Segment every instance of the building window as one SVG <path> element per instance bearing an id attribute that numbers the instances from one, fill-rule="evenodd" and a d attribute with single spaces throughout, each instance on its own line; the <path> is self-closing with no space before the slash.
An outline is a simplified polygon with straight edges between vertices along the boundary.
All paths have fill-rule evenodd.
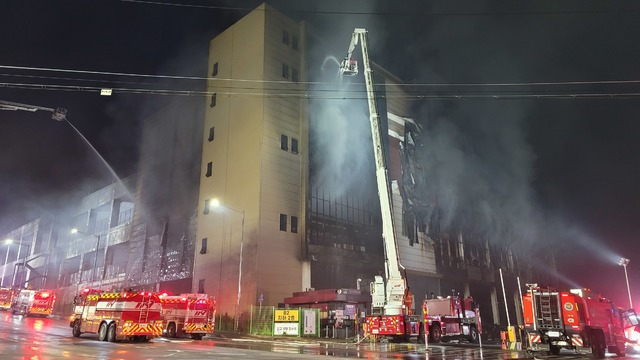
<path id="1" fill-rule="evenodd" d="M 283 44 L 288 45 L 289 45 L 289 32 L 287 30 L 283 30 L 282 38 Z"/>
<path id="2" fill-rule="evenodd" d="M 212 162 L 208 162 L 207 167 L 206 173 L 206 177 L 210 177 L 212 174 Z"/>
<path id="3" fill-rule="evenodd" d="M 206 254 L 207 252 L 207 238 L 203 238 L 201 241 L 201 245 L 200 254 Z"/>
<path id="4" fill-rule="evenodd" d="M 286 231 L 287 229 L 287 215 L 283 214 L 280 214 L 280 231 Z"/>
<path id="5" fill-rule="evenodd" d="M 299 150 L 298 149 L 298 140 L 294 138 L 292 138 L 291 141 L 291 152 L 294 154 L 298 154 Z"/>
<path id="6" fill-rule="evenodd" d="M 286 135 L 282 134 L 281 137 L 281 149 L 287 151 L 288 149 L 288 137 Z"/>
<path id="7" fill-rule="evenodd" d="M 297 233 L 298 231 L 298 218 L 295 216 L 291 216 L 291 232 L 293 233 Z"/>
<path id="8" fill-rule="evenodd" d="M 212 93 L 210 107 L 212 108 L 216 106 L 216 93 L 214 93 L 213 95 Z"/>
<path id="9" fill-rule="evenodd" d="M 209 130 L 209 132 L 208 141 L 211 142 L 214 140 L 214 127 L 211 127 Z"/>
<path id="10" fill-rule="evenodd" d="M 287 79 L 289 78 L 289 67 L 286 63 L 282 63 L 282 76 Z"/>
<path id="11" fill-rule="evenodd" d="M 217 76 L 218 72 L 218 62 L 216 62 L 213 66 L 212 72 L 212 76 Z"/>
<path id="12" fill-rule="evenodd" d="M 298 42 L 298 38 L 296 36 L 292 36 L 291 43 L 292 41 L 292 47 L 294 50 L 298 50 L 299 47 Z"/>
<path id="13" fill-rule="evenodd" d="M 298 70 L 294 68 L 293 67 L 291 73 L 292 71 L 291 78 L 293 82 L 295 82 L 299 81 L 299 79 Z"/>
<path id="14" fill-rule="evenodd" d="M 198 293 L 204 294 L 205 292 L 205 279 L 199 279 L 198 286 Z"/>
<path id="15" fill-rule="evenodd" d="M 209 213 L 209 209 L 210 201 L 209 199 L 206 199 L 204 205 L 204 207 L 203 214 L 207 214 Z"/>

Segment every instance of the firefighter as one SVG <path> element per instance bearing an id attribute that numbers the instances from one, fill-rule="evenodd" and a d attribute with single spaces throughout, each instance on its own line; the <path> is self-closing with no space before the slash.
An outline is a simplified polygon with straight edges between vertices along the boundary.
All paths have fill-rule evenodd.
<path id="1" fill-rule="evenodd" d="M 408 315 L 413 315 L 413 304 L 414 298 L 411 292 L 409 287 L 407 287 L 403 298 L 403 302 L 405 309 L 405 313 Z"/>

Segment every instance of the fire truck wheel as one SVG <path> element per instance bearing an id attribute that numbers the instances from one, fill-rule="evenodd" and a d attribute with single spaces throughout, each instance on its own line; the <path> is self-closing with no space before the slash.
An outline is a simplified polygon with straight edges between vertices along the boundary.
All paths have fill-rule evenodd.
<path id="1" fill-rule="evenodd" d="M 561 350 L 560 346 L 552 345 L 550 345 L 550 349 L 549 351 L 550 355 L 559 355 Z"/>
<path id="2" fill-rule="evenodd" d="M 429 333 L 429 341 L 433 343 L 440 343 L 442 339 L 442 335 L 441 328 L 436 324 L 434 324 L 430 326 Z"/>
<path id="3" fill-rule="evenodd" d="M 107 323 L 104 322 L 100 324 L 98 333 L 98 337 L 99 341 L 106 341 L 107 339 L 108 326 Z"/>
<path id="4" fill-rule="evenodd" d="M 81 333 L 80 329 L 81 327 L 81 322 L 77 320 L 73 323 L 72 333 L 74 337 L 80 337 Z"/>
<path id="5" fill-rule="evenodd" d="M 116 325 L 115 323 L 111 323 L 108 328 L 107 336 L 107 340 L 110 342 L 115 342 L 116 340 Z"/>
<path id="6" fill-rule="evenodd" d="M 193 333 L 195 334 L 191 334 L 191 338 L 194 340 L 201 340 L 203 336 L 203 334 L 197 334 Z"/>
<path id="7" fill-rule="evenodd" d="M 177 336 L 177 332 L 175 323 L 170 323 L 167 328 L 167 333 L 169 338 L 174 338 Z"/>
<path id="8" fill-rule="evenodd" d="M 471 326 L 469 329 L 469 342 L 474 343 L 478 343 L 479 341 L 479 335 L 478 331 L 475 326 Z"/>

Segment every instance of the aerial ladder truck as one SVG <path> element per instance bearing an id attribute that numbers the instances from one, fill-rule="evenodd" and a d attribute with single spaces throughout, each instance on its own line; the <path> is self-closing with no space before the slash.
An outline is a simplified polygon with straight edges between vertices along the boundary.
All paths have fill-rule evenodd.
<path id="1" fill-rule="evenodd" d="M 369 112 L 375 162 L 377 184 L 382 220 L 382 232 L 385 255 L 385 280 L 380 276 L 375 276 L 374 281 L 370 286 L 372 298 L 372 312 L 365 318 L 366 332 L 373 337 L 389 337 L 393 340 L 401 340 L 406 339 L 410 336 L 422 335 L 423 329 L 419 316 L 410 313 L 411 309 L 404 305 L 408 291 L 405 278 L 401 275 L 404 268 L 399 262 L 398 246 L 394 228 L 390 185 L 384 152 L 382 134 L 373 83 L 373 78 L 369 58 L 368 40 L 367 29 L 357 28 L 353 32 L 347 55 L 340 64 L 340 75 L 345 76 L 356 76 L 358 72 L 358 62 L 352 57 L 355 47 L 360 44 L 362 52 L 362 59 Z"/>

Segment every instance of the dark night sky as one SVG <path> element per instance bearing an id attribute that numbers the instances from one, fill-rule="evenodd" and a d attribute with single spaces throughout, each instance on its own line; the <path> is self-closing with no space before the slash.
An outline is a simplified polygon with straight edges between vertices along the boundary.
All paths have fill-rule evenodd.
<path id="1" fill-rule="evenodd" d="M 343 56 L 353 27 L 365 27 L 369 30 L 374 60 L 408 83 L 550 83 L 546 85 L 427 88 L 426 93 L 501 94 L 499 99 L 436 101 L 423 105 L 422 110 L 440 117 L 467 118 L 508 120 L 517 115 L 532 159 L 526 171 L 536 206 L 545 217 L 570 230 L 575 237 L 560 246 L 559 265 L 579 284 L 597 289 L 624 304 L 627 298 L 622 268 L 604 260 L 607 251 L 630 258 L 629 274 L 634 295 L 640 303 L 640 256 L 636 255 L 640 225 L 640 145 L 639 96 L 606 96 L 566 98 L 505 99 L 503 94 L 621 94 L 640 93 L 639 84 L 553 84 L 558 82 L 623 81 L 640 80 L 640 2 L 538 1 L 534 3 L 486 1 L 433 2 L 429 1 L 304 1 L 282 0 L 268 2 L 293 17 L 309 19 L 320 31 L 331 29 L 337 35 L 335 56 Z M 197 6 L 170 6 L 128 1 L 8 0 L 0 2 L 0 65 L 146 74 L 205 76 L 207 41 L 258 5 L 259 1 L 171 0 L 175 3 Z M 85 194 L 96 188 L 90 180 L 109 181 L 109 174 L 69 125 L 50 120 L 48 113 L 0 111 L 0 234 L 31 220 L 39 210 L 54 208 L 73 194 Z M 103 97 L 87 92 L 15 88 L 0 85 L 0 100 L 69 109 L 69 120 L 85 135 L 120 176 L 134 170 L 140 117 L 159 96 L 126 94 Z M 0 83 L 22 83 L 109 86 L 107 82 L 88 82 L 81 79 L 128 82 L 123 87 L 198 87 L 200 83 L 171 82 L 121 76 L 102 76 L 0 68 Z"/>

